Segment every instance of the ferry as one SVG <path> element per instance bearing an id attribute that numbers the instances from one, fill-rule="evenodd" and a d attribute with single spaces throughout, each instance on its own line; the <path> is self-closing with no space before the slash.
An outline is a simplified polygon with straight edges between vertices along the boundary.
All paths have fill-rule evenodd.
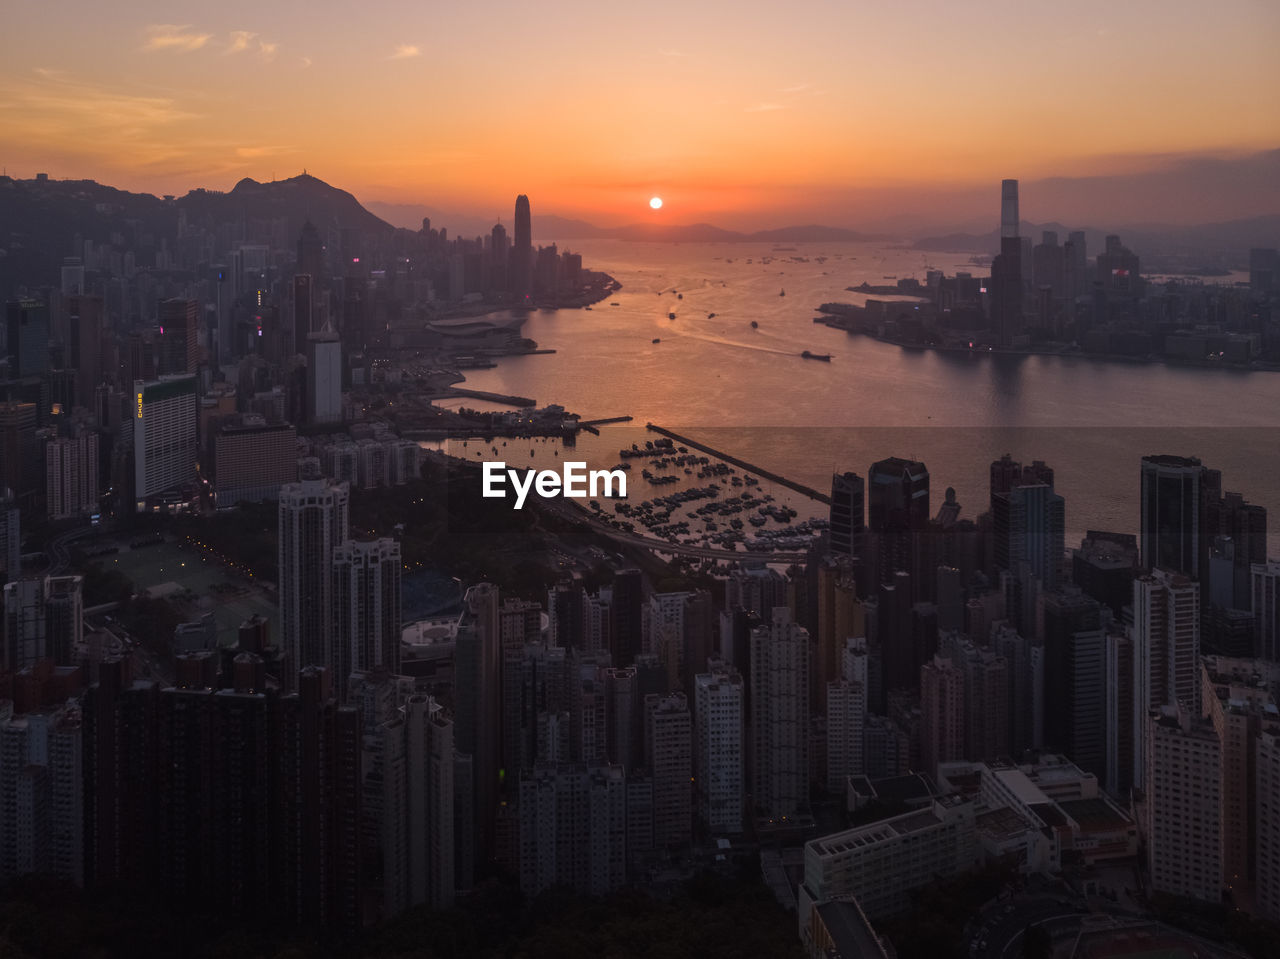
<path id="1" fill-rule="evenodd" d="M 813 353 L 808 350 L 804 350 L 801 355 L 804 358 L 829 362 L 831 359 L 831 354 L 819 354 Z"/>
<path id="2" fill-rule="evenodd" d="M 654 338 L 652 341 L 653 344 L 657 344 L 661 342 L 660 338 Z"/>
<path id="3" fill-rule="evenodd" d="M 750 325 L 752 329 L 758 329 L 759 325 L 757 321 L 752 320 Z"/>

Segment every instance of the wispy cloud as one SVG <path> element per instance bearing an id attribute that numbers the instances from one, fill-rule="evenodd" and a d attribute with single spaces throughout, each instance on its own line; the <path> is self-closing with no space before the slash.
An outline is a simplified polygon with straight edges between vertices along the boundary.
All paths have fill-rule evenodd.
<path id="1" fill-rule="evenodd" d="M 265 60 L 270 60 L 274 58 L 279 46 L 278 42 L 259 41 L 259 54 Z"/>
<path id="2" fill-rule="evenodd" d="M 186 52 L 198 50 L 206 45 L 211 38 L 211 34 L 193 32 L 191 25 L 157 24 L 146 27 L 147 38 L 144 44 L 145 50 L 168 50 Z"/>
<path id="3" fill-rule="evenodd" d="M 773 102 L 762 102 L 745 108 L 744 112 L 752 113 L 777 111 L 786 109 L 785 105 Z"/>
<path id="4" fill-rule="evenodd" d="M 311 67 L 314 61 L 309 57 L 303 55 L 300 59 L 301 65 L 304 69 Z"/>
<path id="5" fill-rule="evenodd" d="M 239 30 L 240 31 L 232 31 L 230 35 L 230 40 L 223 53 L 229 55 L 242 52 L 249 49 L 251 41 L 258 35 L 255 32 Z"/>
<path id="6" fill-rule="evenodd" d="M 237 147 L 234 152 L 237 157 L 244 159 L 253 159 L 278 156 L 296 152 L 296 148 L 291 146 L 255 146 L 251 147 Z"/>
<path id="7" fill-rule="evenodd" d="M 388 59 L 395 60 L 413 58 L 421 55 L 421 50 L 418 46 L 410 44 L 401 44 L 396 46 L 393 52 Z"/>

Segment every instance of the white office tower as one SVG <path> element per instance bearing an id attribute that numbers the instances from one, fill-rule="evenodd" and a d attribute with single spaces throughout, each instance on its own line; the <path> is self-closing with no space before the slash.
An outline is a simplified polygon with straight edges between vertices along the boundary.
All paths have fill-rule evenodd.
<path id="1" fill-rule="evenodd" d="M 308 422 L 312 424 L 336 423 L 342 420 L 341 394 L 342 376 L 341 343 L 337 333 L 327 328 L 307 335 L 306 412 Z"/>
<path id="2" fill-rule="evenodd" d="M 1148 712 L 1162 706 L 1181 704 L 1190 715 L 1199 716 L 1201 687 L 1199 660 L 1200 597 L 1198 584 L 1185 575 L 1159 568 L 1133 582 L 1133 652 L 1134 672 L 1133 725 L 1135 730 L 1146 730 Z M 1145 737 L 1139 736 L 1134 749 L 1134 787 L 1142 788 L 1148 764 L 1145 755 L 1147 745 Z"/>
<path id="3" fill-rule="evenodd" d="M 1222 899 L 1221 800 L 1221 746 L 1211 723 L 1192 715 L 1182 704 L 1160 706 L 1147 716 L 1146 799 L 1143 807 L 1148 871 L 1153 890 L 1216 904 Z"/>
<path id="4" fill-rule="evenodd" d="M 285 674 L 293 678 L 305 666 L 324 666 L 337 675 L 342 659 L 338 648 L 333 598 L 333 558 L 335 548 L 347 541 L 349 526 L 349 485 L 328 480 L 310 480 L 282 486 L 279 499 L 278 550 L 279 601 L 282 642 L 288 658 Z"/>
<path id="5" fill-rule="evenodd" d="M 751 669 L 750 674 L 751 736 L 753 762 L 752 793 L 757 813 L 771 819 L 790 817 L 809 802 L 809 686 L 810 652 L 808 631 L 791 621 L 790 611 L 784 606 L 773 609 L 771 624 L 753 629 L 750 642 Z"/>
<path id="6" fill-rule="evenodd" d="M 382 668 L 396 675 L 399 671 L 399 653 L 401 633 L 401 553 L 399 543 L 390 538 L 346 541 L 333 549 L 333 590 L 336 632 L 340 658 L 335 674 L 335 689 L 340 702 L 344 702 L 352 673 L 367 673 Z"/>
<path id="7" fill-rule="evenodd" d="M 744 687 L 740 674 L 731 667 L 721 667 L 709 673 L 698 674 L 695 678 L 696 754 L 695 787 L 698 817 L 711 834 L 735 834 L 743 831 L 744 773 Z"/>
<path id="8" fill-rule="evenodd" d="M 147 498 L 161 492 L 182 490 L 195 484 L 197 477 L 197 406 L 196 377 L 189 375 L 163 376 L 156 382 L 135 381 L 133 406 L 135 486 L 134 494 L 138 510 L 145 509 Z"/>
<path id="9" fill-rule="evenodd" d="M 867 698 L 867 645 L 865 637 L 847 639 L 842 657 L 841 678 L 827 685 L 827 766 L 826 787 L 828 792 L 842 797 L 845 793 L 848 777 L 864 773 L 863 745 Z"/>

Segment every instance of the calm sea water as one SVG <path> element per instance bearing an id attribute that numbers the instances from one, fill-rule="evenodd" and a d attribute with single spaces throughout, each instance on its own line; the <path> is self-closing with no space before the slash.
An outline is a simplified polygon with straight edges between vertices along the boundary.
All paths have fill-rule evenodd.
<path id="1" fill-rule="evenodd" d="M 584 264 L 617 277 L 624 289 L 592 309 L 530 313 L 523 332 L 557 354 L 506 358 L 494 369 L 467 372 L 468 386 L 559 403 L 589 419 L 627 414 L 671 428 L 817 488 L 828 488 L 832 471 L 866 471 L 871 462 L 891 454 L 923 460 L 930 469 L 933 509 L 953 486 L 967 517 L 985 510 L 989 461 L 1006 452 L 1024 460 L 1044 459 L 1056 470 L 1058 490 L 1067 498 L 1068 543 L 1089 528 L 1136 531 L 1139 457 L 1150 452 L 1195 455 L 1223 473 L 1224 486 L 1270 509 L 1272 552 L 1280 555 L 1280 373 L 1198 369 L 1056 357 L 949 354 L 906 350 L 812 323 L 819 303 L 832 300 L 859 303 L 865 298 L 844 289 L 865 281 L 884 285 L 927 269 L 987 271 L 964 255 L 929 254 L 868 244 L 741 244 L 658 244 L 588 241 L 561 244 L 584 254 Z M 605 428 L 600 439 L 583 436 L 577 456 L 604 465 L 615 462 L 618 449 L 654 436 L 636 428 Z M 830 364 L 802 358 L 805 350 L 833 355 Z"/>

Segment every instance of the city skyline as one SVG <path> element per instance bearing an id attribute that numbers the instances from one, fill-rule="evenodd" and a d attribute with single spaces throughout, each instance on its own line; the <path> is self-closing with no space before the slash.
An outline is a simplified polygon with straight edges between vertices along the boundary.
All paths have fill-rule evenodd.
<path id="1" fill-rule="evenodd" d="M 1234 0 L 1207 22 L 1192 5 L 1078 6 L 1069 18 L 1039 8 L 956 10 L 925 3 L 895 13 L 759 8 L 731 18 L 720 8 L 610 12 L 567 6 L 538 19 L 515 8 L 434 11 L 372 10 L 359 31 L 336 12 L 314 11 L 305 18 L 235 3 L 215 9 L 135 4 L 124 14 L 83 8 L 70 32 L 32 8 L 12 11 L 10 36 L 25 38 L 0 68 L 0 115 L 6 120 L 0 158 L 11 175 L 94 179 L 163 195 L 312 172 L 373 201 L 499 218 L 516 191 L 538 196 L 540 210 L 616 224 L 634 221 L 768 228 L 804 220 L 879 229 L 929 213 L 939 225 L 983 217 L 991 180 L 1016 174 L 1029 186 L 1026 217 L 1087 219 L 1112 210 L 1137 222 L 1280 211 L 1274 168 L 1280 160 L 1280 72 L 1266 44 L 1280 26 L 1280 14 L 1261 5 Z M 1179 210 L 1159 202 L 1180 195 Z"/>

